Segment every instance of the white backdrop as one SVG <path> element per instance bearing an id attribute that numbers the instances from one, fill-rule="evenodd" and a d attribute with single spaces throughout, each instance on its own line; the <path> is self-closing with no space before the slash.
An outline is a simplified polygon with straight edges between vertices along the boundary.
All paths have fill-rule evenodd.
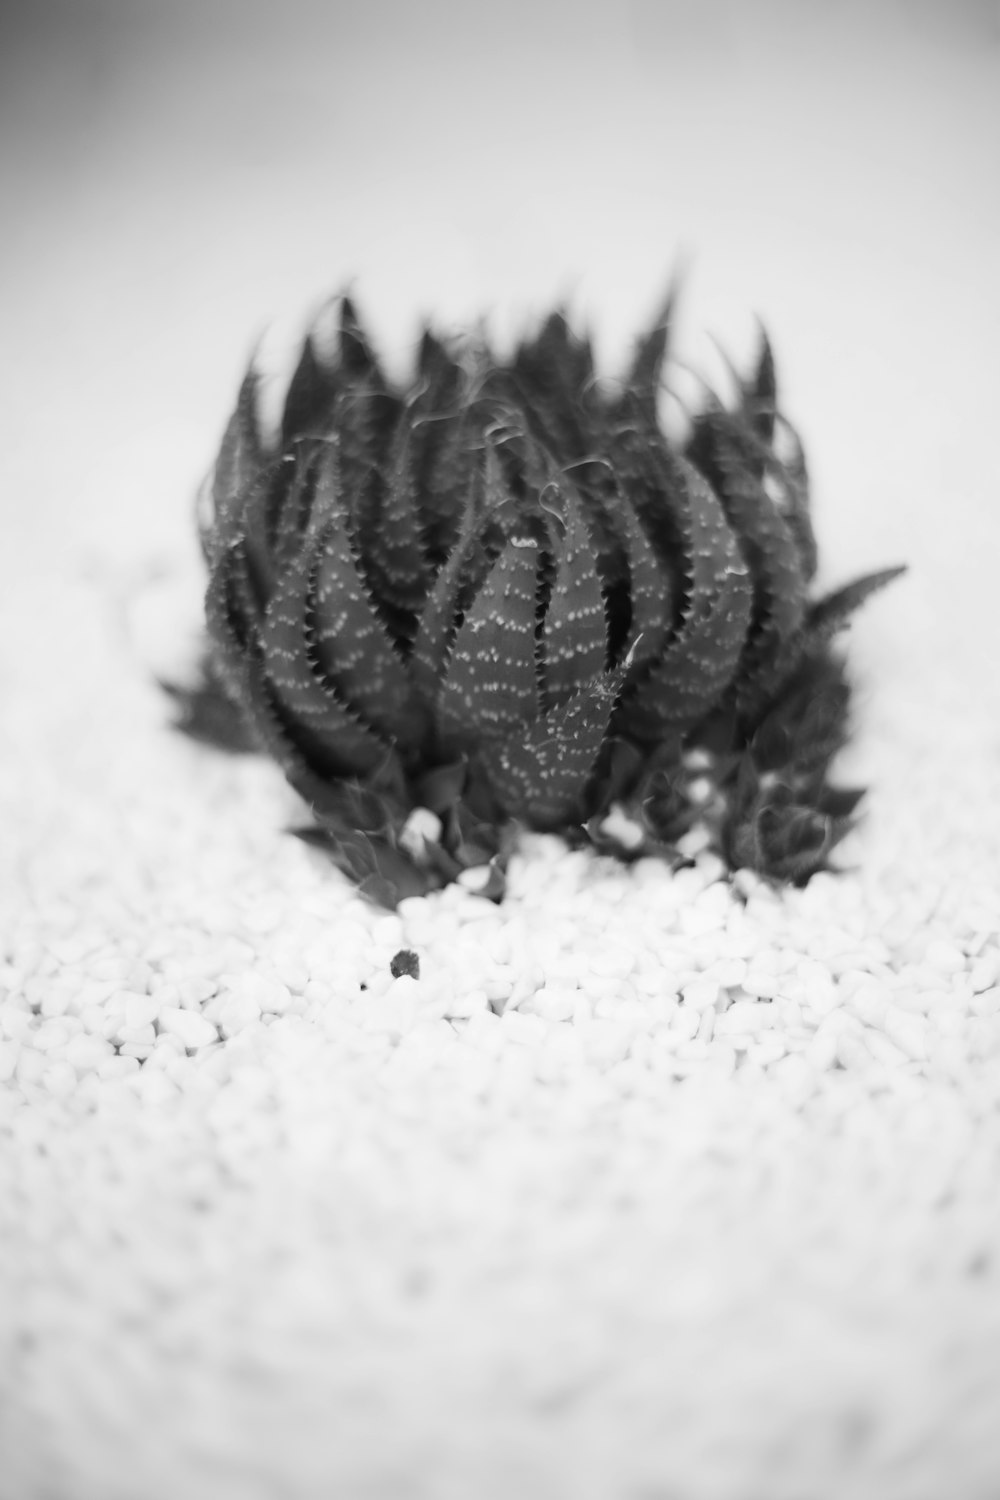
<path id="1" fill-rule="evenodd" d="M 816 473 L 821 532 L 831 572 L 924 553 L 976 567 L 998 476 L 994 438 L 1000 318 L 1000 11 L 982 0 L 869 4 L 659 3 L 356 4 L 39 3 L 5 19 L 0 96 L 0 179 L 6 211 L 0 263 L 4 432 L 2 501 L 8 533 L 91 535 L 122 554 L 179 540 L 192 487 L 207 463 L 251 343 L 265 330 L 286 340 L 324 297 L 350 283 L 385 350 L 404 361 L 420 313 L 448 323 L 486 312 L 507 333 L 558 296 L 593 326 L 608 369 L 655 306 L 679 255 L 690 265 L 679 333 L 681 352 L 712 377 L 720 373 L 707 333 L 739 356 L 750 351 L 757 314 L 773 332 L 790 412 L 803 428 Z"/>
<path id="2" fill-rule="evenodd" d="M 998 1492 L 1000 912 L 1000 698 L 996 590 L 1000 535 L 1000 9 L 988 0 L 822 3 L 253 3 L 38 0 L 0 18 L 0 496 L 0 1497 L 4 1500 L 327 1500 L 332 1494 L 399 1500 L 667 1500 L 993 1500 Z M 745 359 L 764 319 L 813 470 L 823 583 L 903 560 L 911 575 L 866 607 L 850 631 L 859 702 L 858 779 L 873 786 L 845 874 L 778 897 L 696 889 L 699 878 L 611 874 L 552 850 L 524 863 L 508 908 L 545 958 L 548 987 L 598 979 L 567 1019 L 488 1011 L 485 987 L 516 949 L 492 906 L 463 929 L 444 895 L 399 918 L 374 914 L 284 828 L 291 798 L 262 762 L 231 762 L 169 734 L 150 666 L 183 668 L 201 608 L 192 501 L 257 340 L 275 372 L 322 300 L 348 285 L 395 369 L 403 370 L 423 314 L 449 326 L 484 313 L 503 341 L 559 297 L 592 329 L 611 374 L 681 259 L 687 266 L 677 352 L 713 381 L 724 376 L 711 336 Z M 654 1001 L 690 1019 L 696 982 L 726 935 L 798 967 L 771 1005 L 772 972 L 738 1003 L 764 1027 L 737 1047 L 730 1011 L 695 1016 L 698 1038 L 656 1020 Z M 404 940 L 421 951 L 423 1011 L 392 1020 L 389 960 Z M 596 970 L 618 961 L 648 988 L 621 1007 Z M 170 1057 L 166 1016 L 196 1042 Z"/>

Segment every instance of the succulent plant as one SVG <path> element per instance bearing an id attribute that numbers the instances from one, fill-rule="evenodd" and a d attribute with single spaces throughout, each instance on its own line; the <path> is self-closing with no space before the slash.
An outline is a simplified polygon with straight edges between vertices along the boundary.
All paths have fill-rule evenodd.
<path id="1" fill-rule="evenodd" d="M 271 753 L 313 812 L 308 835 L 372 896 L 387 905 L 460 876 L 499 898 L 505 862 L 519 826 L 555 832 L 624 857 L 673 852 L 676 839 L 701 817 L 731 864 L 800 883 L 826 864 L 862 794 L 830 787 L 829 764 L 846 737 L 849 686 L 832 640 L 855 607 L 902 570 L 886 569 L 821 598 L 809 598 L 817 563 L 805 463 L 797 437 L 778 411 L 774 363 L 767 339 L 731 406 L 711 398 L 680 446 L 669 443 L 657 419 L 671 308 L 637 345 L 627 379 L 614 388 L 597 381 L 590 347 L 557 311 L 504 362 L 479 338 L 450 343 L 424 330 L 411 383 L 401 389 L 388 380 L 346 297 L 332 348 L 306 337 L 274 440 L 262 436 L 255 369 L 246 374 L 201 506 L 208 640 L 203 684 L 181 696 L 183 728 L 227 747 L 252 743 Z"/>

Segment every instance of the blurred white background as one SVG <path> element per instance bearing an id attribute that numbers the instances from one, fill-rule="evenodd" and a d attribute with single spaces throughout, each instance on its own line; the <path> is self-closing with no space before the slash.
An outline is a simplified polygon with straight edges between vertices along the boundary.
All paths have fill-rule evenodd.
<path id="1" fill-rule="evenodd" d="M 280 352 L 324 298 L 350 284 L 382 348 L 401 371 L 422 314 L 448 326 L 486 311 L 502 338 L 558 297 L 594 329 L 605 370 L 620 368 L 629 340 L 654 310 L 679 257 L 688 265 L 678 336 L 680 355 L 714 380 L 722 371 L 710 334 L 738 358 L 750 356 L 759 315 L 773 334 L 788 412 L 802 429 L 812 463 L 826 578 L 908 558 L 917 564 L 907 607 L 923 616 L 954 583 L 992 580 L 998 480 L 996 417 L 1000 380 L 1000 7 L 992 0 L 905 0 L 828 4 L 773 0 L 585 0 L 329 4 L 39 0 L 3 11 L 0 65 L 2 415 L 0 491 L 6 541 L 27 572 L 56 545 L 126 568 L 139 558 L 183 555 L 190 542 L 192 493 L 212 454 L 245 361 L 261 334 Z M 923 558 L 937 571 L 921 583 Z"/>

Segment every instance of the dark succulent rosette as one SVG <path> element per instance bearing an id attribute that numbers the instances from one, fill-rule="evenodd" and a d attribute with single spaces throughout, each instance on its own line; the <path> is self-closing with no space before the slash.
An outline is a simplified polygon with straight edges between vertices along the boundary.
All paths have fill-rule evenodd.
<path id="1" fill-rule="evenodd" d="M 411 384 L 401 390 L 387 379 L 345 297 L 331 353 L 307 336 L 273 442 L 261 436 L 256 372 L 247 373 L 202 504 L 209 646 L 203 686 L 183 696 L 183 726 L 219 744 L 253 743 L 271 753 L 312 810 L 311 836 L 372 896 L 388 905 L 478 869 L 485 894 L 502 894 L 504 864 L 518 826 L 557 832 L 626 858 L 663 851 L 700 817 L 731 864 L 799 883 L 826 864 L 861 794 L 829 786 L 829 764 L 846 737 L 849 687 L 832 639 L 856 606 L 901 570 L 878 572 L 820 599 L 809 598 L 817 561 L 801 445 L 777 410 L 773 360 L 767 341 L 732 407 L 712 400 L 679 448 L 668 442 L 656 415 L 670 320 L 666 313 L 637 347 L 627 381 L 612 389 L 597 382 L 590 348 L 556 312 L 503 363 L 482 340 L 450 343 L 424 331 Z"/>

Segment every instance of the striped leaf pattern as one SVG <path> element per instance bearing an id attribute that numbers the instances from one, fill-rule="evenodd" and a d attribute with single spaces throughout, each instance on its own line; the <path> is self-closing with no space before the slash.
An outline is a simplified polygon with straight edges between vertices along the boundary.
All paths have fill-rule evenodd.
<path id="1" fill-rule="evenodd" d="M 535 636 L 539 559 L 537 542 L 523 533 L 510 538 L 457 633 L 444 678 L 438 705 L 443 724 L 465 738 L 471 735 L 489 739 L 516 731 L 535 720 L 540 705 Z"/>
<path id="2" fill-rule="evenodd" d="M 607 627 L 604 598 L 597 571 L 593 548 L 580 505 L 571 493 L 565 499 L 565 531 L 557 546 L 556 576 L 545 618 L 544 674 L 546 695 L 551 704 L 559 704 L 573 696 L 581 684 L 595 678 L 605 669 L 607 650 Z"/>
<path id="3" fill-rule="evenodd" d="M 483 891 L 498 900 L 514 828 L 521 823 L 620 849 L 607 814 L 620 808 L 649 843 L 619 853 L 670 853 L 668 840 L 695 820 L 685 756 L 696 749 L 714 782 L 712 838 L 731 862 L 799 882 L 827 862 L 861 794 L 830 784 L 830 764 L 846 737 L 849 683 L 831 642 L 857 607 L 902 570 L 886 569 L 811 600 L 816 554 L 802 446 L 778 408 L 774 357 L 766 338 L 731 407 L 713 397 L 678 448 L 664 434 L 657 414 L 671 359 L 673 290 L 650 331 L 637 342 L 624 383 L 600 385 L 590 345 L 558 310 L 504 362 L 480 335 L 446 341 L 424 329 L 409 388 L 388 380 L 349 300 L 342 298 L 335 340 L 308 335 L 288 387 L 276 442 L 264 442 L 257 412 L 258 373 L 247 372 L 200 505 L 209 647 L 205 681 L 188 702 L 174 689 L 189 730 L 238 747 L 235 714 L 311 806 L 318 823 L 312 834 L 367 894 L 389 904 L 483 864 Z"/>

